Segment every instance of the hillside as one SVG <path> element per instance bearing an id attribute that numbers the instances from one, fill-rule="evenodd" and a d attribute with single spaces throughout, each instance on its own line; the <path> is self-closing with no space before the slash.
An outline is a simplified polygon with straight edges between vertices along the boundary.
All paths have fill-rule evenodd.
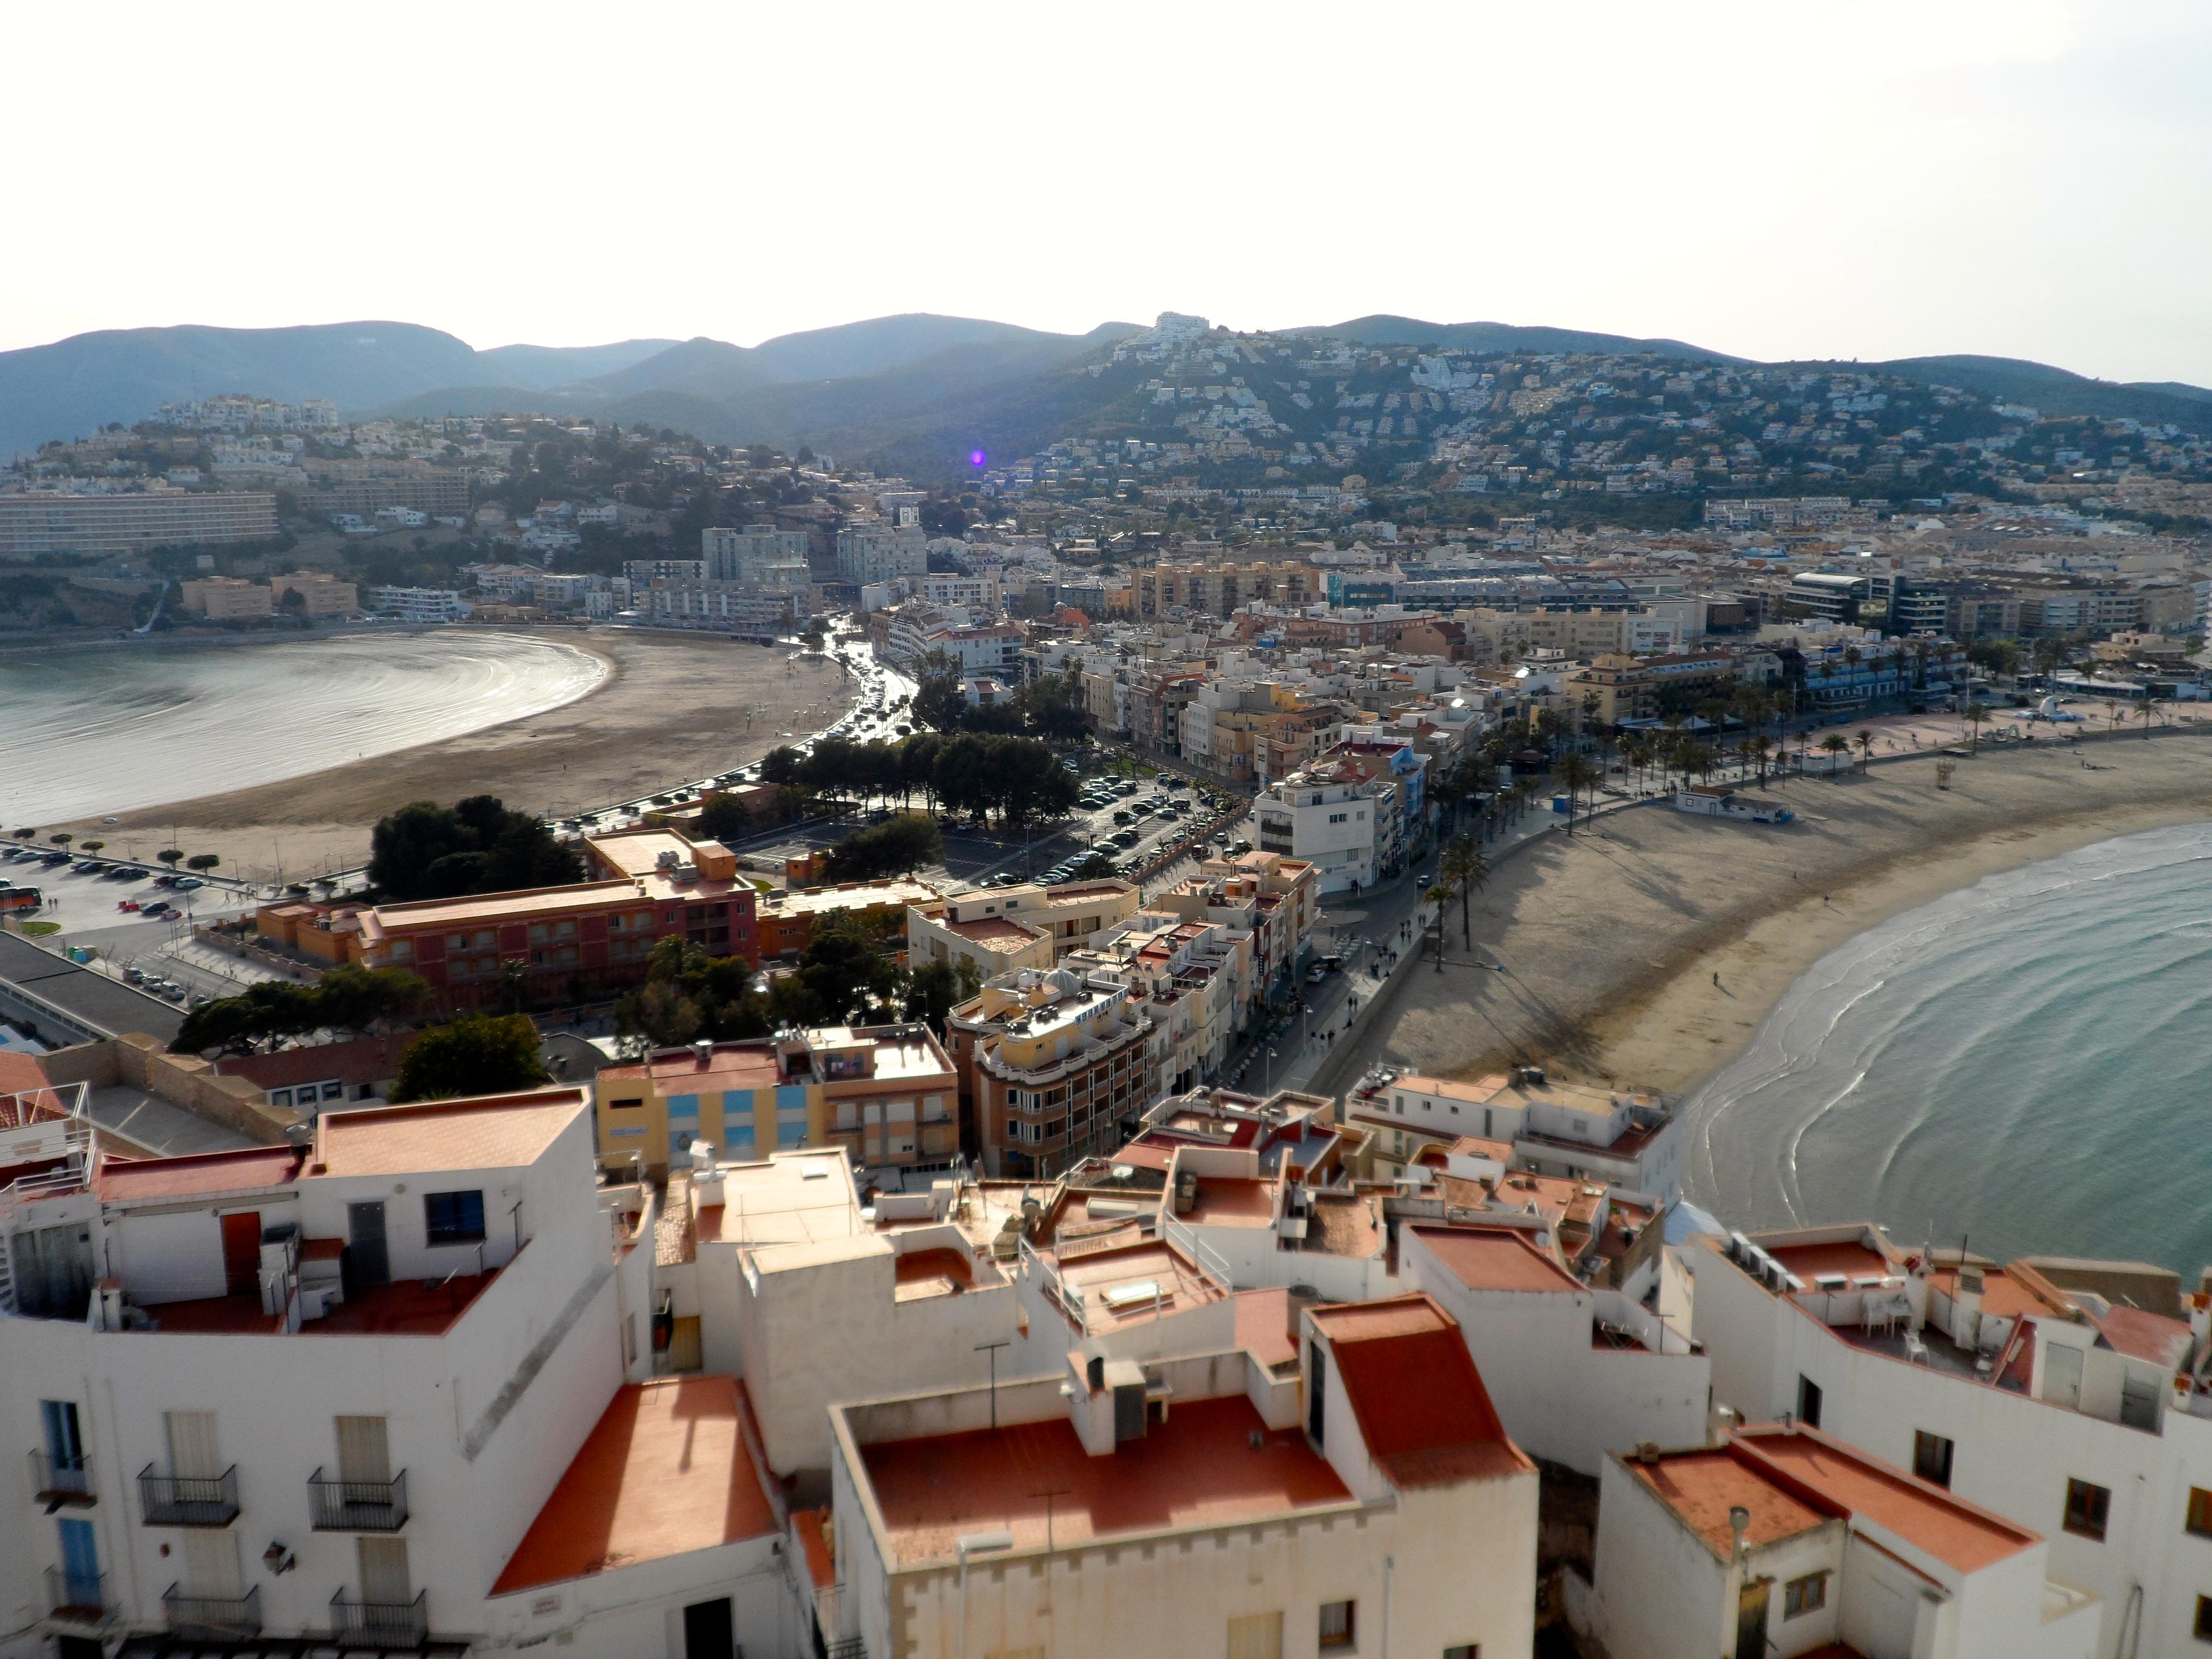
<path id="1" fill-rule="evenodd" d="M 100 332 L 0 356 L 0 455 L 155 413 L 161 404 L 231 391 L 285 399 L 327 398 L 349 414 L 423 417 L 529 410 L 687 429 L 714 442 L 799 445 L 937 477 L 957 472 L 975 448 L 1000 457 L 1032 452 L 1081 425 L 1137 428 L 1151 421 L 1136 365 L 1105 362 L 1114 343 L 1144 331 L 1133 324 L 1104 324 L 1084 335 L 1053 333 L 977 319 L 908 313 L 781 336 L 749 348 L 702 337 L 680 342 L 642 338 L 580 349 L 513 344 L 479 352 L 440 330 L 382 321 L 261 331 L 186 327 Z M 1811 374 L 1873 369 L 2059 414 L 2116 417 L 2202 429 L 2212 391 L 2177 382 L 2118 385 L 2026 360 L 1944 355 L 1876 364 L 1777 364 Z M 1748 362 L 1680 341 L 1480 321 L 1450 324 L 1378 313 L 1322 327 L 1275 331 L 1279 343 L 1322 338 L 1383 348 L 1431 345 L 1482 354 L 1646 355 L 1686 363 L 1743 364 Z M 1314 436 L 1330 422 L 1279 410 L 1296 435 Z"/>

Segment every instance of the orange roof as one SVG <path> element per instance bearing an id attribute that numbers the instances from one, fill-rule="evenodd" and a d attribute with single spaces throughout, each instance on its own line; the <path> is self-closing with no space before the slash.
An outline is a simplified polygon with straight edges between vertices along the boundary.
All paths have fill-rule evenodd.
<path id="1" fill-rule="evenodd" d="M 271 1188 L 290 1184 L 297 1177 L 306 1154 L 289 1146 L 254 1147 L 195 1155 L 132 1160 L 106 1155 L 96 1166 L 92 1184 L 94 1194 L 103 1201 L 170 1198 Z"/>
<path id="2" fill-rule="evenodd" d="M 1238 1291 L 1234 1295 L 1237 1344 L 1239 1348 L 1252 1353 L 1262 1364 L 1271 1367 L 1297 1360 L 1297 1347 L 1288 1329 L 1288 1295 L 1285 1288 Z"/>
<path id="3" fill-rule="evenodd" d="M 318 1120 L 315 1152 L 316 1173 L 331 1176 L 408 1174 L 532 1164 L 585 1108 L 582 1090 L 561 1088 L 505 1095 L 325 1113 Z"/>
<path id="4" fill-rule="evenodd" d="M 715 1043 L 703 1062 L 693 1048 L 659 1051 L 635 1064 L 605 1066 L 598 1074 L 599 1082 L 644 1080 L 648 1077 L 658 1085 L 705 1085 L 722 1091 L 777 1086 L 781 1078 L 773 1044 L 764 1041 Z"/>
<path id="5" fill-rule="evenodd" d="M 1310 1316 L 1331 1342 L 1335 1364 L 1370 1456 L 1393 1484 L 1402 1488 L 1449 1484 L 1534 1471 L 1534 1466 L 1509 1440 L 1455 1323 L 1431 1297 L 1419 1293 L 1376 1302 L 1318 1309 Z"/>
<path id="6" fill-rule="evenodd" d="M 799 1539 L 812 1585 L 818 1590 L 836 1583 L 836 1568 L 829 1530 L 833 1520 L 833 1511 L 827 1508 L 794 1511 L 791 1516 L 793 1529 Z"/>
<path id="7" fill-rule="evenodd" d="M 741 1433 L 737 1383 L 728 1376 L 705 1375 L 619 1388 L 491 1589 L 498 1595 L 775 1533 L 776 1518 Z"/>
<path id="8" fill-rule="evenodd" d="M 35 1056 L 15 1050 L 0 1049 L 0 1096 L 40 1091 L 48 1088 L 48 1079 Z"/>
<path id="9" fill-rule="evenodd" d="M 1960 1572 L 1972 1572 L 2040 1542 L 2039 1534 L 1959 1499 L 1950 1493 L 1814 1431 L 1770 1426 L 1741 1431 L 1734 1445 L 1782 1479 L 1887 1529 Z"/>
<path id="10" fill-rule="evenodd" d="M 1626 1470 L 1704 1540 L 1714 1553 L 1725 1560 L 1734 1543 L 1729 1512 L 1737 1506 L 1749 1512 L 1747 1543 L 1754 1548 L 1800 1534 L 1839 1516 L 1843 1511 L 1776 1483 L 1761 1469 L 1738 1456 L 1733 1445 L 1666 1455 L 1655 1465 L 1623 1458 Z"/>
<path id="11" fill-rule="evenodd" d="M 1066 1416 L 1002 1428 L 876 1443 L 860 1448 L 894 1571 L 953 1561 L 958 1536 L 978 1530 L 1006 1528 L 1018 1550 L 1042 1549 L 1047 1543 L 1047 1492 L 1051 1492 L 1051 1542 L 1061 1548 L 1132 1533 L 1247 1524 L 1353 1500 L 1340 1479 L 1297 1430 L 1269 1431 L 1245 1396 L 1239 1395 L 1176 1402 L 1166 1423 L 1151 1424 L 1143 1437 L 1119 1444 L 1110 1456 L 1090 1457 Z"/>
<path id="12" fill-rule="evenodd" d="M 1487 1291 L 1556 1292 L 1580 1291 L 1585 1287 L 1529 1243 L 1523 1232 L 1516 1229 L 1432 1227 L 1413 1229 L 1441 1264 L 1469 1289 Z"/>
<path id="13" fill-rule="evenodd" d="M 940 926 L 974 944 L 989 945 L 995 941 L 1005 941 L 1015 948 L 1028 945 L 1045 937 L 1042 931 L 1008 917 L 996 916 L 966 921 L 940 922 Z"/>
<path id="14" fill-rule="evenodd" d="M 1506 1088 L 1508 1080 L 1504 1074 L 1489 1074 L 1473 1083 L 1450 1081 L 1409 1073 L 1396 1079 L 1384 1087 L 1480 1104 L 1492 1101 Z"/>
<path id="15" fill-rule="evenodd" d="M 1768 1247 L 1768 1253 L 1784 1267 L 1810 1284 L 1816 1275 L 1844 1274 L 1852 1278 L 1894 1275 L 1900 1270 L 1888 1258 L 1856 1238 L 1827 1243 Z"/>

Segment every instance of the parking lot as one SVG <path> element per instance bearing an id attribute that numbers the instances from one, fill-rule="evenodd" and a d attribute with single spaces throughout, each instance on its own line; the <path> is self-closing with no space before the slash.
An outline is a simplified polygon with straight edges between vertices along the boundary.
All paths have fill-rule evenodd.
<path id="1" fill-rule="evenodd" d="M 10 892 L 35 888 L 39 896 L 35 908 L 11 908 L 10 915 L 19 923 L 51 923 L 56 929 L 44 942 L 97 951 L 100 967 L 121 977 L 134 969 L 153 993 L 179 1005 L 193 998 L 234 994 L 246 981 L 270 976 L 264 970 L 240 963 L 192 940 L 192 923 L 250 912 L 255 898 L 199 877 L 76 855 L 55 863 L 52 849 L 26 856 L 27 849 L 9 848 L 0 854 L 0 902 Z"/>

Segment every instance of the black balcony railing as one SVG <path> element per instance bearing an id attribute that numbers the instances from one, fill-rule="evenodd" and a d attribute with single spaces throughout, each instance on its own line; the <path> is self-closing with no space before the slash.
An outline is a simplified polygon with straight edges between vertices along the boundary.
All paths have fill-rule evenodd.
<path id="1" fill-rule="evenodd" d="M 53 1620 L 75 1624 L 94 1626 L 106 1623 L 112 1616 L 106 1574 L 80 1572 L 60 1567 L 50 1567 L 46 1570 L 48 1608 Z"/>
<path id="2" fill-rule="evenodd" d="M 216 1639 L 240 1635 L 252 1636 L 261 1632 L 262 1618 L 258 1586 L 237 1597 L 187 1594 L 173 1584 L 163 1593 L 162 1601 L 167 1626 L 171 1633 Z"/>
<path id="3" fill-rule="evenodd" d="M 419 1592 L 411 1602 L 399 1603 L 348 1600 L 341 1590 L 330 1602 L 333 1639 L 343 1644 L 358 1644 L 386 1648 L 413 1648 L 422 1646 L 427 1637 L 427 1592 Z"/>
<path id="4" fill-rule="evenodd" d="M 409 1516 L 405 1470 L 401 1471 L 388 1481 L 363 1481 L 326 1479 L 319 1468 L 309 1480 L 313 1527 L 319 1530 L 386 1532 L 400 1530 Z"/>
<path id="5" fill-rule="evenodd" d="M 95 1501 L 88 1459 L 81 1458 L 62 1461 L 42 1450 L 30 1453 L 33 1491 L 39 1502 L 52 1506 L 89 1504 Z"/>
<path id="6" fill-rule="evenodd" d="M 234 1465 L 216 1477 L 182 1477 L 158 1475 L 150 1463 L 138 1477 L 146 1524 L 192 1527 L 222 1527 L 229 1525 L 240 1513 L 236 1469 Z"/>

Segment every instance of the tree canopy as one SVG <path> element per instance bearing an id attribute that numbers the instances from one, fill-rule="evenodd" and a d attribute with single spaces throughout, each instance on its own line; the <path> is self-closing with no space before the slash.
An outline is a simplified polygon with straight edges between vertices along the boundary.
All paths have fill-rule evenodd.
<path id="1" fill-rule="evenodd" d="M 371 969 L 348 963 L 331 969 L 317 985 L 305 986 L 285 981 L 260 981 L 237 995 L 213 1000 L 189 1012 L 170 1045 L 172 1052 L 198 1054 L 214 1049 L 230 1054 L 246 1054 L 276 1046 L 285 1039 L 326 1030 L 362 1034 L 416 1009 L 428 999 L 429 988 L 416 974 L 403 969 Z"/>
<path id="2" fill-rule="evenodd" d="M 391 1099 L 397 1103 L 497 1093 L 526 1088 L 547 1080 L 536 1028 L 527 1016 L 474 1014 L 424 1031 L 403 1055 Z"/>
<path id="3" fill-rule="evenodd" d="M 374 830 L 368 872 L 373 884 L 395 900 L 405 901 L 567 884 L 582 879 L 582 863 L 577 853 L 559 845 L 548 828 L 527 813 L 508 810 L 499 798 L 487 794 L 465 798 L 449 809 L 425 800 L 411 803 L 379 821 Z"/>
<path id="4" fill-rule="evenodd" d="M 882 823 L 852 833 L 830 848 L 823 865 L 823 879 L 832 882 L 872 881 L 904 873 L 942 862 L 944 856 L 943 834 L 934 820 L 921 814 L 902 813 Z"/>

